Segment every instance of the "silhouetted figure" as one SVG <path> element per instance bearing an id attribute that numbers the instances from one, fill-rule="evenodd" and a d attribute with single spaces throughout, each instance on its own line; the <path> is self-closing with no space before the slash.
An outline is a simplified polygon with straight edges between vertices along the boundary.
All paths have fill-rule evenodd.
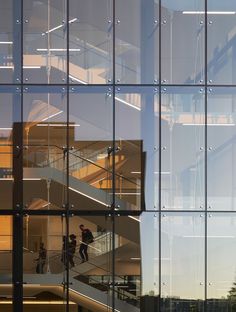
<path id="1" fill-rule="evenodd" d="M 73 234 L 69 235 L 70 239 L 68 247 L 68 258 L 70 266 L 70 268 L 74 267 L 75 265 L 74 260 L 74 256 L 76 249 L 77 242 L 76 241 L 76 236 Z"/>
<path id="2" fill-rule="evenodd" d="M 82 241 L 82 243 L 80 245 L 79 253 L 82 261 L 80 262 L 83 263 L 86 261 L 88 261 L 88 254 L 87 249 L 88 251 L 88 245 L 94 241 L 94 238 L 91 231 L 90 230 L 85 228 L 83 224 L 82 223 L 79 227 L 81 231 Z"/>
<path id="3" fill-rule="evenodd" d="M 61 257 L 61 261 L 65 266 L 66 264 L 66 236 L 63 236 L 62 241 L 62 250 Z"/>
<path id="4" fill-rule="evenodd" d="M 44 272 L 44 268 L 46 261 L 47 254 L 47 250 L 44 247 L 44 243 L 40 243 L 39 255 L 37 259 L 36 258 L 37 263 L 36 268 L 36 273 L 39 274 L 43 274 Z"/>

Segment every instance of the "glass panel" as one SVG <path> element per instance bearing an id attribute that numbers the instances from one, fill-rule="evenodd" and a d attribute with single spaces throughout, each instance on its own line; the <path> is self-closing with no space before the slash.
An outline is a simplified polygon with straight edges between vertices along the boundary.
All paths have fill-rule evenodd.
<path id="1" fill-rule="evenodd" d="M 70 82 L 78 84 L 104 84 L 112 82 L 112 35 L 113 31 L 112 22 L 112 0 L 106 0 L 102 1 L 90 0 L 85 1 L 79 0 L 70 0 L 70 15 L 69 19 L 70 25 L 70 35 L 69 52 L 70 56 L 69 73 Z"/>
<path id="2" fill-rule="evenodd" d="M 188 87 L 173 87 L 169 88 L 163 88 L 162 92 L 162 150 L 161 187 L 162 201 L 161 205 L 162 209 L 177 209 L 191 210 L 204 208 L 204 141 L 205 126 L 204 101 L 203 89 Z"/>
<path id="3" fill-rule="evenodd" d="M 158 183 L 159 163 L 158 152 L 159 130 L 159 99 L 157 89 L 146 87 L 121 87 L 116 90 L 115 102 L 116 108 L 116 146 L 119 148 L 115 155 L 116 181 L 116 204 L 119 205 L 121 210 L 132 210 L 143 209 L 152 210 L 158 208 Z"/>
<path id="4" fill-rule="evenodd" d="M 61 284 L 58 282 L 53 282 L 52 277 L 50 280 L 50 274 L 53 274 L 56 280 L 60 279 L 62 283 L 63 276 L 59 274 L 64 272 L 65 269 L 62 260 L 62 253 L 63 237 L 65 234 L 65 223 L 60 216 L 26 216 L 24 219 L 24 227 L 23 231 L 24 239 L 23 243 L 24 259 L 23 264 L 24 280 L 26 283 L 37 284 L 37 283 L 44 284 Z"/>
<path id="5" fill-rule="evenodd" d="M 116 3 L 116 52 L 116 83 L 129 84 L 152 84 L 158 83 L 159 65 L 158 67 L 159 51 L 158 43 L 159 39 L 159 29 L 158 25 L 159 13 L 159 1 L 149 0 L 141 0 L 133 1 L 118 0 Z"/>
<path id="6" fill-rule="evenodd" d="M 162 2 L 162 53 L 162 83 L 175 84 L 198 84 L 204 82 L 204 67 L 205 63 L 204 58 L 204 39 L 205 35 L 204 18 L 204 14 L 205 0 L 186 0 L 171 0 Z"/>
<path id="7" fill-rule="evenodd" d="M 159 307 L 159 243 L 159 218 L 157 214 L 149 212 L 147 213 L 142 213 L 140 219 L 140 239 L 141 247 L 140 245 L 141 253 L 141 279 L 142 295 L 140 299 L 141 306 L 140 307 L 141 311 L 146 311 L 153 312 L 158 311 Z M 136 228 L 138 225 L 137 221 L 133 218 L 134 221 L 136 221 Z M 137 260 L 136 259 L 132 259 L 136 264 Z"/>
<path id="8" fill-rule="evenodd" d="M 111 203 L 111 199 L 112 185 L 111 181 L 112 177 L 112 158 L 108 152 L 110 146 L 112 146 L 112 135 L 113 130 L 112 125 L 112 118 L 113 111 L 112 102 L 111 89 L 106 87 L 72 87 L 70 92 L 69 133 L 70 146 L 69 159 L 69 179 L 70 201 L 75 209 L 90 210 L 99 210 L 106 209 Z"/>
<path id="9" fill-rule="evenodd" d="M 236 56 L 235 28 L 235 19 L 236 5 L 235 1 L 229 0 L 224 1 L 216 0 L 208 0 L 208 49 L 207 53 L 208 61 L 208 83 L 219 84 L 235 84 L 236 82 L 235 66 Z"/>
<path id="10" fill-rule="evenodd" d="M 0 216 L 0 310 L 6 312 L 12 312 L 12 284 L 11 286 L 12 280 L 12 216 Z"/>
<path id="11" fill-rule="evenodd" d="M 66 79 L 67 64 L 66 57 L 67 54 L 66 49 L 66 0 L 57 1 L 59 0 L 40 0 L 24 0 L 24 51 L 23 63 L 24 75 L 24 82 L 35 83 L 65 83 Z"/>
<path id="12" fill-rule="evenodd" d="M 116 309 L 122 311 L 131 311 L 133 307 L 137 307 L 135 311 L 140 311 L 141 282 L 141 262 L 140 255 L 141 257 L 140 246 L 140 231 L 138 219 L 131 218 L 128 216 L 115 216 L 115 244 L 114 248 L 115 258 L 115 286 L 114 288 L 116 300 L 115 305 Z"/>
<path id="13" fill-rule="evenodd" d="M 207 185 L 208 189 L 208 209 L 219 210 L 235 210 L 236 189 L 235 186 L 236 169 L 235 162 L 236 145 L 235 138 L 236 128 L 235 124 L 236 118 L 236 88 L 214 88 L 208 90 L 208 115 L 207 119 L 208 127 L 208 154 L 207 165 L 208 181 Z"/>
<path id="14" fill-rule="evenodd" d="M 203 311 L 204 287 L 204 236 L 205 230 L 204 215 L 197 213 L 187 213 L 183 214 L 177 213 L 167 213 L 162 215 L 161 224 L 161 264 L 162 271 L 161 275 L 162 295 L 162 312 L 171 311 L 176 311 L 178 306 L 178 311 L 191 311 L 191 310 L 200 312 Z"/>
<path id="15" fill-rule="evenodd" d="M 101 311 L 105 309 L 110 310 L 112 299 L 112 294 L 109 288 L 112 281 L 112 224 L 110 218 L 102 216 L 93 216 L 76 217 L 70 218 L 69 229 L 68 259 L 70 271 L 70 291 L 78 295 L 73 297 L 85 310 L 94 311 Z M 117 243 L 116 248 L 121 247 L 118 245 L 119 239 L 119 235 L 115 235 L 115 240 Z"/>
<path id="16" fill-rule="evenodd" d="M 65 150 L 67 133 L 66 127 L 67 117 L 66 93 L 64 88 L 56 87 L 26 87 L 23 95 L 24 103 L 23 107 L 24 135 L 24 143 L 25 147 L 24 152 L 24 202 L 25 208 L 34 209 L 39 209 L 43 208 L 48 209 L 61 208 L 65 202 L 66 195 L 66 155 Z M 34 183 L 35 187 L 31 187 Z"/>
<path id="17" fill-rule="evenodd" d="M 235 307 L 235 285 L 236 253 L 235 249 L 236 237 L 236 216 L 232 214 L 214 213 L 216 214 L 208 214 L 208 258 L 208 264 L 207 268 L 208 276 L 208 288 L 207 292 L 208 298 L 208 306 L 211 311 L 234 311 Z"/>
<path id="18" fill-rule="evenodd" d="M 20 32 L 21 28 L 20 22 L 21 10 L 21 5 L 20 1 L 7 0 L 9 1 L 1 1 L 0 4 L 0 83 L 20 83 L 20 70 L 21 60 L 20 62 L 21 34 Z"/>
<path id="19" fill-rule="evenodd" d="M 13 175 L 12 177 L 13 157 L 12 152 L 13 136 L 13 128 L 15 127 L 15 135 L 17 132 L 17 127 L 20 116 L 20 110 L 21 105 L 20 100 L 20 94 L 18 88 L 10 87 L 0 87 L 0 199 L 1 197 L 0 205 L 0 209 L 11 209 L 12 207 Z"/>

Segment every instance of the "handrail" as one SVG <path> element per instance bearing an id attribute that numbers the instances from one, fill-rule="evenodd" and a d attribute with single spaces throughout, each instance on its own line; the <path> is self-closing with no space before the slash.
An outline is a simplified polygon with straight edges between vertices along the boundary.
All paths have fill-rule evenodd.
<path id="1" fill-rule="evenodd" d="M 64 150 L 68 151 L 68 153 L 74 156 L 95 166 L 111 174 L 113 174 L 113 172 L 110 170 L 101 166 L 89 159 L 78 155 L 73 152 L 70 151 L 56 145 L 52 144 L 53 145 L 24 145 L 27 146 L 42 147 L 55 147 L 59 149 L 64 152 L 66 151 Z M 135 182 L 129 179 L 118 173 L 114 173 L 115 176 L 117 176 L 126 180 L 129 182 L 138 186 L 139 185 Z M 52 162 L 52 163 L 56 162 L 64 158 L 64 156 Z"/>
<path id="2" fill-rule="evenodd" d="M 70 153 L 76 157 L 80 158 L 81 160 L 86 161 L 91 164 L 96 166 L 97 167 L 106 171 L 112 174 L 113 174 L 112 170 L 107 169 L 97 164 L 91 160 L 88 159 L 81 156 L 75 154 L 71 152 L 68 153 Z M 131 180 L 118 173 L 114 173 L 114 175 L 124 179 L 125 180 L 126 180 L 133 184 L 138 185 L 138 184 Z"/>
<path id="3" fill-rule="evenodd" d="M 67 151 L 72 155 L 76 157 L 93 165 L 107 172 L 125 180 L 137 186 L 139 186 L 137 183 L 122 175 L 118 173 L 113 173 L 112 170 L 110 170 L 101 166 L 89 159 L 78 155 L 74 153 L 67 150 L 66 148 L 60 147 L 54 144 L 50 145 L 41 145 L 27 144 L 29 145 L 24 145 L 24 147 L 38 147 L 36 148 L 45 147 L 53 147 L 57 148 L 63 152 Z M 64 158 L 64 156 L 60 158 L 48 164 L 51 164 L 60 160 Z M 7 145 L 0 145 L 1 146 L 14 146 L 11 144 Z"/>
<path id="4" fill-rule="evenodd" d="M 114 292 L 126 298 L 126 299 L 130 299 L 135 300 L 138 304 L 139 300 L 135 295 L 134 295 L 126 291 L 122 288 L 123 289 L 120 289 L 118 284 L 115 284 L 115 287 L 116 285 L 118 289 L 114 289 Z M 101 285 L 106 287 L 107 291 L 109 291 L 109 289 L 112 284 L 113 283 L 105 283 L 101 281 L 99 281 L 99 282 L 89 275 L 79 275 L 77 276 L 82 276 L 86 277 L 90 280 L 94 281 L 97 285 Z M 78 278 L 76 279 L 80 281 L 80 282 L 85 283 L 92 287 L 96 288 L 95 285 L 91 285 L 88 280 L 87 284 L 85 281 Z M 115 275 L 118 276 L 119 278 L 123 278 L 121 276 Z M 124 277 L 123 280 L 125 280 Z"/>

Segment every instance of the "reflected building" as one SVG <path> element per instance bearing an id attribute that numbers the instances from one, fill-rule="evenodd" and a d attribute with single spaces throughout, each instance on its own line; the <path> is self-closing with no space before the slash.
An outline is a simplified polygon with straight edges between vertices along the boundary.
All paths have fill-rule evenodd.
<path id="1" fill-rule="evenodd" d="M 235 73 L 236 49 L 236 3 L 232 0 L 88 0 L 7 0 L 0 3 L 0 311 L 13 312 L 45 311 L 50 312 L 226 312 L 236 310 L 236 207 L 236 166 L 236 77 Z M 82 237 L 81 224 L 93 233 L 93 240 L 89 241 Z M 80 261 L 81 246 L 88 250 L 88 261 Z M 72 234 L 77 237 L 71 241 Z"/>

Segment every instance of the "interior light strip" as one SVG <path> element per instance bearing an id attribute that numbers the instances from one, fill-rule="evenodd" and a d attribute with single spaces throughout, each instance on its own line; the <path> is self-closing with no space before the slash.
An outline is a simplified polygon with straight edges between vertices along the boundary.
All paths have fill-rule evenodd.
<path id="1" fill-rule="evenodd" d="M 69 187 L 69 189 L 86 197 L 93 200 L 94 201 L 99 203 L 107 207 L 108 207 L 108 204 L 107 204 L 88 195 L 75 189 L 71 187 Z"/>
<path id="2" fill-rule="evenodd" d="M 135 109 L 139 111 L 141 111 L 141 108 L 134 105 L 128 102 L 117 97 L 115 97 L 116 100 L 122 103 Z"/>
<path id="3" fill-rule="evenodd" d="M 37 66 L 31 65 L 33 66 L 29 65 L 25 65 L 24 64 L 23 69 L 41 69 L 41 66 Z M 1 67 L 0 65 L 0 69 L 14 69 L 14 66 L 12 65 L 4 66 L 3 64 Z"/>
<path id="4" fill-rule="evenodd" d="M 115 192 L 115 195 L 141 195 L 141 193 L 137 193 L 127 192 Z"/>
<path id="5" fill-rule="evenodd" d="M 58 29 L 62 28 L 65 24 L 61 24 L 57 26 L 41 34 L 44 35 L 50 33 Z M 78 18 L 73 18 L 75 19 L 70 20 L 69 23 L 70 24 L 76 21 L 77 19 Z"/>
<path id="6" fill-rule="evenodd" d="M 106 179 L 105 178 L 101 178 L 97 180 L 94 182 L 90 184 L 93 185 L 102 181 Z"/>
<path id="7" fill-rule="evenodd" d="M 129 215 L 128 217 L 138 222 L 142 222 L 141 221 L 133 216 L 131 216 Z"/>
<path id="8" fill-rule="evenodd" d="M 87 83 L 86 82 L 75 77 L 71 75 L 69 75 L 69 79 L 70 78 L 82 84 L 87 85 Z"/>
<path id="9" fill-rule="evenodd" d="M 63 112 L 62 110 L 60 111 L 45 118 L 40 121 L 45 121 L 60 114 Z"/>
<path id="10" fill-rule="evenodd" d="M 43 179 L 39 178 L 23 178 L 24 181 L 40 181 Z M 12 181 L 15 179 L 11 178 L 0 178 L 1 181 L 5 181 L 4 180 L 8 181 Z"/>
<path id="11" fill-rule="evenodd" d="M 39 52 L 48 52 L 46 51 L 55 52 L 63 52 L 68 50 L 65 48 L 47 48 L 49 49 L 45 48 L 37 48 L 36 50 Z M 70 48 L 69 51 L 72 52 L 77 52 L 82 51 L 78 48 Z"/>
<path id="12" fill-rule="evenodd" d="M 11 41 L 0 41 L 0 44 L 5 45 L 11 45 L 14 43 Z"/>
<path id="13" fill-rule="evenodd" d="M 236 14 L 236 12 L 234 11 L 207 11 L 206 13 L 210 15 L 232 15 Z M 205 14 L 205 11 L 183 11 L 182 14 L 191 14 L 189 15 L 194 14 L 192 15 L 201 14 Z"/>
<path id="14" fill-rule="evenodd" d="M 8 127 L 10 128 L 7 127 L 5 128 L 0 128 L 0 130 L 9 131 L 13 129 L 12 127 Z"/>

